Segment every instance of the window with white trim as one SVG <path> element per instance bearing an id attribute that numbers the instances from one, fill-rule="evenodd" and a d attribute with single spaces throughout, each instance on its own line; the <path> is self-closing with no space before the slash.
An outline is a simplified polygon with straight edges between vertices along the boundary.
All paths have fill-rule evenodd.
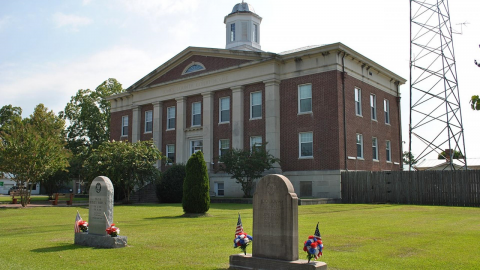
<path id="1" fill-rule="evenodd" d="M 215 191 L 216 195 L 222 197 L 220 196 L 224 196 L 224 182 L 215 182 Z"/>
<path id="2" fill-rule="evenodd" d="M 258 43 L 258 26 L 257 24 L 253 24 L 253 34 L 252 32 L 253 40 L 254 42 Z"/>
<path id="3" fill-rule="evenodd" d="M 231 42 L 235 41 L 235 23 L 232 23 L 230 29 L 230 40 Z"/>
<path id="4" fill-rule="evenodd" d="M 198 151 L 203 151 L 203 141 L 201 140 L 192 140 L 191 143 L 191 154 L 192 154 Z"/>
<path id="5" fill-rule="evenodd" d="M 301 113 L 307 113 L 312 112 L 312 86 L 311 84 L 307 84 L 305 85 L 300 85 L 298 88 L 298 112 Z"/>
<path id="6" fill-rule="evenodd" d="M 166 144 L 167 161 L 168 164 L 171 164 L 175 162 L 175 145 L 173 144 L 168 144 L 167 146 Z"/>
<path id="7" fill-rule="evenodd" d="M 176 116 L 175 115 L 175 107 L 168 107 L 167 110 L 167 130 L 171 130 L 175 129 Z"/>
<path id="8" fill-rule="evenodd" d="M 262 92 L 255 92 L 250 94 L 251 98 L 250 100 L 251 102 L 250 118 L 253 119 L 258 119 L 262 117 Z"/>
<path id="9" fill-rule="evenodd" d="M 302 132 L 304 133 L 299 133 L 299 156 L 300 158 L 313 157 L 313 132 Z"/>
<path id="10" fill-rule="evenodd" d="M 201 102 L 195 102 L 193 103 L 192 104 L 192 121 L 191 126 L 200 126 L 201 124 Z"/>
<path id="11" fill-rule="evenodd" d="M 258 147 L 262 145 L 262 137 L 260 136 L 253 136 L 251 137 L 250 138 L 250 150 L 255 149 L 253 148 Z"/>
<path id="12" fill-rule="evenodd" d="M 145 128 L 144 132 L 147 133 L 151 133 L 153 130 L 153 114 L 152 110 L 148 110 L 150 111 L 145 111 Z"/>
<path id="13" fill-rule="evenodd" d="M 386 141 L 386 160 L 387 162 L 391 162 L 391 143 L 390 141 Z"/>
<path id="14" fill-rule="evenodd" d="M 128 136 L 128 115 L 126 116 L 122 116 L 122 129 L 121 136 Z"/>
<path id="15" fill-rule="evenodd" d="M 223 156 L 230 148 L 230 144 L 228 139 L 222 139 L 220 140 L 219 141 L 219 157 Z"/>
<path id="16" fill-rule="evenodd" d="M 373 137 L 372 140 L 372 159 L 374 160 L 378 160 L 378 142 L 377 138 Z"/>
<path id="17" fill-rule="evenodd" d="M 385 118 L 385 122 L 386 124 L 390 124 L 389 113 L 389 100 L 385 99 L 384 102 L 384 108 Z"/>
<path id="18" fill-rule="evenodd" d="M 356 134 L 356 138 L 357 152 L 357 158 L 363 159 L 363 135 L 361 134 Z"/>
<path id="19" fill-rule="evenodd" d="M 362 116 L 361 96 L 361 89 L 357 88 L 355 88 L 355 109 L 356 115 Z"/>
<path id="20" fill-rule="evenodd" d="M 220 118 L 219 121 L 221 123 L 228 123 L 230 120 L 230 97 L 223 97 L 225 98 L 220 98 L 220 106 L 219 111 L 220 109 L 219 118 Z"/>
<path id="21" fill-rule="evenodd" d="M 373 120 L 377 120 L 376 103 L 376 95 L 372 94 L 370 96 L 371 115 L 371 119 Z"/>

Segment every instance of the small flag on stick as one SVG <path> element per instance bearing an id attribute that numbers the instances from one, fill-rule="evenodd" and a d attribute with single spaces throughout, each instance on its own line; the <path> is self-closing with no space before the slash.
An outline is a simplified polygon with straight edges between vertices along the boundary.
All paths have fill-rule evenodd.
<path id="1" fill-rule="evenodd" d="M 82 219 L 77 209 L 77 214 L 76 216 L 74 229 L 75 233 L 80 233 L 80 231 L 79 222 L 83 220 Z"/>
<path id="2" fill-rule="evenodd" d="M 104 211 L 104 215 L 106 220 L 106 228 L 107 230 L 110 226 L 110 224 L 106 215 Z"/>
<path id="3" fill-rule="evenodd" d="M 237 235 L 244 232 L 243 229 L 243 227 L 241 219 L 240 214 L 239 214 L 237 223 L 235 235 Z"/>
<path id="4" fill-rule="evenodd" d="M 319 223 L 318 221 L 314 235 L 316 237 L 321 239 L 321 237 L 318 226 L 319 224 Z"/>

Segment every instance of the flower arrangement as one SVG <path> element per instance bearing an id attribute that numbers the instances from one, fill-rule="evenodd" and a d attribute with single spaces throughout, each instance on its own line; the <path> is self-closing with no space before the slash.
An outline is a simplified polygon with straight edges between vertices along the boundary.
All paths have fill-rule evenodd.
<path id="1" fill-rule="evenodd" d="M 88 232 L 88 222 L 82 220 L 78 222 L 78 225 L 81 231 L 84 232 Z"/>
<path id="2" fill-rule="evenodd" d="M 316 259 L 324 254 L 322 252 L 323 250 L 323 244 L 320 233 L 318 227 L 318 222 L 316 228 L 315 233 L 312 237 L 310 235 L 308 240 L 304 242 L 304 246 L 303 250 L 307 253 L 307 257 L 309 263 L 312 259 Z"/>
<path id="3" fill-rule="evenodd" d="M 109 228 L 106 229 L 107 234 L 111 236 L 112 237 L 116 237 L 120 233 L 120 229 L 114 226 L 115 224 L 112 223 Z"/>
<path id="4" fill-rule="evenodd" d="M 244 253 L 246 256 L 246 249 L 247 247 L 253 239 L 252 236 L 245 234 L 247 233 L 242 232 L 242 233 L 237 234 L 234 240 L 234 248 L 240 247 L 240 248 Z"/>

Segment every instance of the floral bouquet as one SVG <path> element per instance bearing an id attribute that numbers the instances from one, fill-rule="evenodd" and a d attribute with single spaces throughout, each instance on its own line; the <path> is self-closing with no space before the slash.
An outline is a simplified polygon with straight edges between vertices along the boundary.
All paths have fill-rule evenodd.
<path id="1" fill-rule="evenodd" d="M 112 223 L 109 228 L 106 229 L 107 234 L 111 236 L 112 237 L 116 237 L 120 233 L 120 229 L 114 226 L 115 224 Z"/>
<path id="2" fill-rule="evenodd" d="M 84 232 L 88 232 L 88 222 L 82 220 L 78 222 L 78 225 L 81 231 Z"/>
<path id="3" fill-rule="evenodd" d="M 304 246 L 303 250 L 307 253 L 307 257 L 309 263 L 312 259 L 316 259 L 324 254 L 322 252 L 323 250 L 323 244 L 320 233 L 318 229 L 318 222 L 316 228 L 315 233 L 313 236 L 309 236 L 308 240 L 304 242 Z"/>
<path id="4" fill-rule="evenodd" d="M 253 239 L 252 236 L 246 234 L 246 233 L 243 232 L 237 235 L 236 236 L 234 240 L 234 248 L 240 247 L 240 248 L 244 253 L 246 256 L 246 249 L 247 247 Z"/>

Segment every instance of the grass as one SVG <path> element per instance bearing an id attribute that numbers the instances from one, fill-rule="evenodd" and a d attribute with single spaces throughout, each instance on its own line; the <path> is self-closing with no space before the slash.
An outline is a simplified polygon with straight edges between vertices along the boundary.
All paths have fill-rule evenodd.
<path id="1" fill-rule="evenodd" d="M 121 235 L 127 236 L 129 247 L 120 249 L 98 249 L 73 245 L 73 225 L 77 209 L 84 219 L 88 219 L 88 209 L 84 207 L 43 207 L 20 209 L 0 208 L 0 269 L 45 269 L 49 268 L 86 269 L 223 269 L 228 268 L 228 256 L 241 252 L 232 246 L 238 211 L 242 216 L 243 225 L 246 233 L 252 233 L 252 206 L 243 204 L 212 204 L 209 213 L 211 217 L 190 218 L 180 217 L 183 213 L 181 205 L 150 205 L 114 206 L 114 221 L 121 230 Z M 301 250 L 303 241 L 314 232 L 315 226 L 319 220 L 324 246 L 324 256 L 320 259 L 328 263 L 328 269 L 480 269 L 480 246 L 478 242 L 480 235 L 480 208 L 394 205 L 353 205 L 332 204 L 326 205 L 299 206 L 299 253 L 302 260 L 306 254 Z"/>
<path id="2" fill-rule="evenodd" d="M 35 202 L 48 201 L 48 196 L 46 195 L 33 195 L 32 194 L 30 202 Z M 0 195 L 0 204 L 8 204 L 12 202 L 12 197 L 9 195 Z M 88 198 L 78 198 L 74 197 L 74 203 L 75 201 L 80 202 L 87 202 L 88 200 Z M 59 201 L 63 201 L 66 199 L 62 199 Z"/>

